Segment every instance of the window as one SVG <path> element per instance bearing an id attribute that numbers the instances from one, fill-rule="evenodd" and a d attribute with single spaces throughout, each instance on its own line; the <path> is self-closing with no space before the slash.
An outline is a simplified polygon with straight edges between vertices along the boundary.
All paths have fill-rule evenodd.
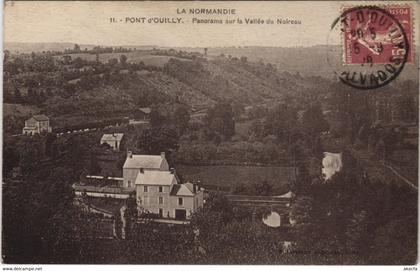
<path id="1" fill-rule="evenodd" d="M 159 203 L 159 205 L 162 205 L 163 203 L 163 197 L 160 196 L 158 199 Z"/>
<path id="2" fill-rule="evenodd" d="M 148 192 L 148 187 L 146 186 L 144 186 L 144 192 Z"/>
<path id="3" fill-rule="evenodd" d="M 178 205 L 181 206 L 183 205 L 183 198 L 178 198 Z"/>
<path id="4" fill-rule="evenodd" d="M 162 193 L 163 191 L 163 187 L 161 186 L 159 186 L 159 193 Z"/>
<path id="5" fill-rule="evenodd" d="M 131 188 L 131 181 L 129 179 L 128 182 L 127 187 Z"/>

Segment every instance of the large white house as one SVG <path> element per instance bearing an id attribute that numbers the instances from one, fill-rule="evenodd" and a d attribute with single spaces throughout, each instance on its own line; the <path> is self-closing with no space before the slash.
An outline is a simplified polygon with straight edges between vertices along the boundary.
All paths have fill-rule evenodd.
<path id="1" fill-rule="evenodd" d="M 135 194 L 139 213 L 151 213 L 159 215 L 160 218 L 165 218 L 182 220 L 190 218 L 192 213 L 203 206 L 203 190 L 198 185 L 188 182 L 182 184 L 174 169 L 169 169 L 169 165 L 163 152 L 159 155 L 135 155 L 131 152 L 127 152 L 127 157 L 123 167 L 123 178 L 95 176 L 86 176 L 90 179 L 94 178 L 96 182 L 111 182 L 115 183 L 122 181 L 122 185 L 112 186 L 108 187 L 106 183 L 97 187 L 90 185 L 73 185 L 76 191 L 76 195 L 81 195 L 85 192 L 88 196 L 95 197 L 128 198 L 130 194 Z"/>
<path id="2" fill-rule="evenodd" d="M 170 170 L 164 152 L 159 155 L 134 155 L 129 151 L 123 169 L 124 188 L 131 188 L 135 189 L 137 202 L 140 212 L 146 212 L 158 214 L 162 218 L 188 219 L 194 211 L 203 206 L 203 191 L 199 188 L 197 184 L 189 183 L 181 184 L 179 179 L 176 174 L 175 170 Z"/>

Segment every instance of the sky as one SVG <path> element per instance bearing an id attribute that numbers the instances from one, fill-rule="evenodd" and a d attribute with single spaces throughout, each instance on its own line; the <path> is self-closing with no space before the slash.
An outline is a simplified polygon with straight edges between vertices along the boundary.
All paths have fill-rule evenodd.
<path id="1" fill-rule="evenodd" d="M 212 47 L 235 46 L 277 46 L 281 47 L 310 46 L 322 44 L 326 44 L 331 24 L 340 14 L 341 7 L 343 2 L 258 2 L 63 2 L 6 2 L 4 9 L 4 42 L 67 42 L 83 44 L 95 44 L 112 46 L 123 45 L 154 45 L 168 47 Z M 217 19 L 219 15 L 204 15 L 176 14 L 184 8 L 187 12 L 191 8 L 219 8 L 236 9 L 236 15 L 222 15 L 223 19 L 228 19 L 260 18 L 264 20 L 270 18 L 274 20 L 287 18 L 301 21 L 300 25 L 265 24 L 257 25 L 235 24 L 231 25 L 207 24 L 192 24 L 192 18 L 207 19 Z M 159 24 L 125 23 L 126 17 L 167 18 L 182 18 L 183 24 Z M 116 18 L 116 23 L 109 22 L 111 17 Z M 339 40 L 328 42 L 339 43 Z M 353 2 L 345 2 L 347 6 Z"/>

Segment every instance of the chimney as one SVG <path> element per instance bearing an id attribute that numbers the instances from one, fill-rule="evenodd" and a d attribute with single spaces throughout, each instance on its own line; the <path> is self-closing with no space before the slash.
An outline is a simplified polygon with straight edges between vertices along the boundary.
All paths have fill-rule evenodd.
<path id="1" fill-rule="evenodd" d="M 164 159 L 165 159 L 165 152 L 161 152 L 161 158 Z"/>
<path id="2" fill-rule="evenodd" d="M 132 158 L 132 151 L 127 151 L 127 158 Z"/>
<path id="3" fill-rule="evenodd" d="M 195 194 L 197 191 L 197 187 L 196 183 L 193 183 L 193 193 Z"/>
<path id="4" fill-rule="evenodd" d="M 142 168 L 140 168 L 140 173 L 144 174 L 142 173 L 144 173 L 144 169 Z"/>
<path id="5" fill-rule="evenodd" d="M 201 189 L 201 184 L 200 186 L 201 182 L 199 181 L 197 181 L 197 190 L 200 191 Z"/>
<path id="6" fill-rule="evenodd" d="M 174 168 L 170 168 L 170 173 L 175 175 L 176 172 Z"/>

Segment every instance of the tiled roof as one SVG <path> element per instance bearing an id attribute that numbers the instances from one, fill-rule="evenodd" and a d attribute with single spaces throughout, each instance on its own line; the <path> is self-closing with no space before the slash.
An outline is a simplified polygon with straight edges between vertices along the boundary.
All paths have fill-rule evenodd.
<path id="1" fill-rule="evenodd" d="M 150 114 L 151 112 L 151 108 L 147 107 L 143 108 L 140 108 L 138 109 L 146 114 Z"/>
<path id="2" fill-rule="evenodd" d="M 114 133 L 112 134 L 104 134 L 101 139 L 101 141 L 121 141 L 124 135 L 123 133 Z"/>
<path id="3" fill-rule="evenodd" d="M 132 157 L 127 157 L 127 158 L 124 164 L 123 168 L 136 168 L 141 169 L 139 168 L 148 169 L 160 169 L 163 159 L 161 155 L 132 155 Z"/>
<path id="4" fill-rule="evenodd" d="M 48 117 L 42 114 L 38 114 L 40 115 L 34 115 L 33 118 L 38 121 L 48 121 L 49 119 Z"/>
<path id="5" fill-rule="evenodd" d="M 192 189 L 192 185 L 191 187 L 188 187 L 188 184 L 181 184 L 181 186 L 178 192 L 177 191 L 177 196 L 193 196 L 194 194 Z"/>
<path id="6" fill-rule="evenodd" d="M 194 195 L 193 190 L 193 184 L 191 183 L 186 183 L 184 184 L 177 184 L 173 186 L 171 191 L 170 194 L 172 196 L 192 196 Z"/>
<path id="7" fill-rule="evenodd" d="M 138 173 L 135 184 L 146 185 L 170 185 L 174 182 L 177 183 L 177 180 L 175 175 L 168 171 L 152 171 L 146 170 Z"/>

